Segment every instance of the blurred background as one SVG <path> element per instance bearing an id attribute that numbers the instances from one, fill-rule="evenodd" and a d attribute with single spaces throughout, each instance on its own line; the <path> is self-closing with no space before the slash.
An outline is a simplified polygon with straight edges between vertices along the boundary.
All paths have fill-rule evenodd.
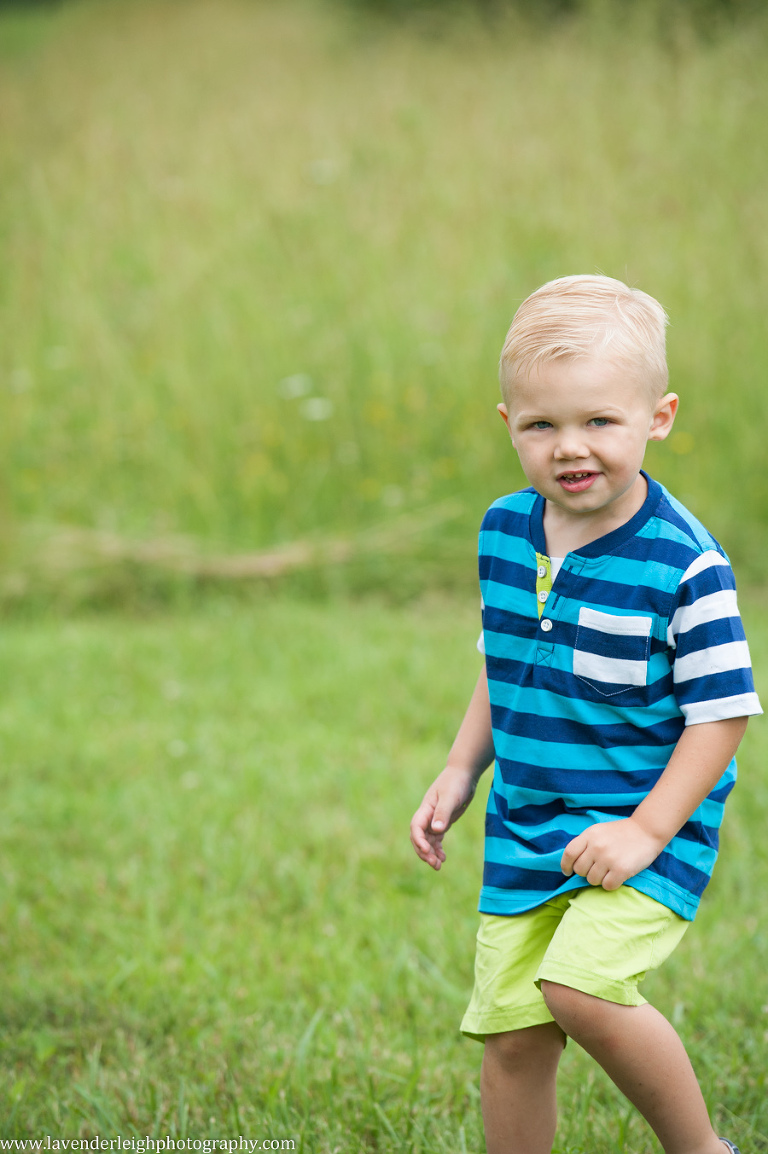
<path id="1" fill-rule="evenodd" d="M 726 541 L 743 579 L 762 579 L 768 486 L 761 481 L 768 391 L 764 388 L 768 159 L 763 140 L 768 107 L 763 6 L 728 0 L 566 0 L 429 4 L 412 0 L 270 3 L 266 0 L 76 0 L 0 7 L 2 424 L 2 597 L 8 604 L 42 595 L 59 603 L 122 603 L 173 596 L 183 586 L 253 577 L 316 593 L 377 590 L 402 599 L 434 588 L 473 587 L 475 531 L 488 502 L 523 483 L 496 409 L 496 359 L 517 303 L 546 279 L 574 272 L 604 272 L 647 290 L 668 308 L 672 386 L 683 398 L 675 435 L 649 455 L 648 467 Z"/>
<path id="2" fill-rule="evenodd" d="M 0 1136 L 5 1139 L 150 1138 L 286 1140 L 298 1154 L 462 1154 L 483 1148 L 478 1085 L 480 1048 L 457 1033 L 471 987 L 486 786 L 447 842 L 448 862 L 437 876 L 415 859 L 407 838 L 410 817 L 444 760 L 479 669 L 475 533 L 488 503 L 524 483 L 498 413 L 497 356 L 518 303 L 550 277 L 601 271 L 652 293 L 668 308 L 671 386 L 682 398 L 673 436 L 648 451 L 647 466 L 720 537 L 734 560 L 759 688 L 768 667 L 766 426 L 768 255 L 768 19 L 764 4 L 740 0 L 43 0 L 0 5 Z M 718 1128 L 753 1154 L 768 1150 L 765 976 L 768 938 L 756 895 L 766 890 L 767 742 L 759 721 L 750 726 L 723 834 L 724 853 L 693 930 L 645 991 L 683 1034 Z M 578 1047 L 569 1046 L 562 1063 L 561 1122 L 554 1154 L 653 1154 L 648 1130 Z"/>

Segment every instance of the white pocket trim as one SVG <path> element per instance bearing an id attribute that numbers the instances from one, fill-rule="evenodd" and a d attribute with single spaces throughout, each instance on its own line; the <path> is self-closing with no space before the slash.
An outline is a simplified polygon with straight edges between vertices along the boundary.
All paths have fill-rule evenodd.
<path id="1" fill-rule="evenodd" d="M 579 610 L 578 625 L 600 632 L 616 635 L 628 635 L 649 638 L 654 618 L 646 616 L 620 616 L 599 611 L 582 605 Z"/>
<path id="2" fill-rule="evenodd" d="M 641 687 L 647 685 L 647 665 L 653 617 L 643 616 L 617 616 L 582 606 L 579 610 L 579 617 L 574 652 L 573 670 L 574 675 L 590 682 L 601 682 L 623 687 L 637 686 Z M 579 634 L 582 628 L 617 637 L 635 637 L 644 642 L 641 658 L 635 659 L 609 657 L 579 648 Z M 622 692 L 620 688 L 612 692 Z"/>

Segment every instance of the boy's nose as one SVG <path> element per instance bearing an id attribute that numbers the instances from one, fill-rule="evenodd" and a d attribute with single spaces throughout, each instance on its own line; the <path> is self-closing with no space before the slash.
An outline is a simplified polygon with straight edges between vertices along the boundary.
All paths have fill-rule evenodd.
<path id="1" fill-rule="evenodd" d="M 555 458 L 559 460 L 571 460 L 585 458 L 590 455 L 590 451 L 588 447 L 584 442 L 583 438 L 575 431 L 570 432 L 564 431 L 558 440 L 555 449 Z"/>

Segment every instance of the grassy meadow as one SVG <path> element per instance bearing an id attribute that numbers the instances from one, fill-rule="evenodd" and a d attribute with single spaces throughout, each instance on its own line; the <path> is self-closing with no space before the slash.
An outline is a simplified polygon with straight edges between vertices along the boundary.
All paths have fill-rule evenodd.
<path id="1" fill-rule="evenodd" d="M 755 19 L 697 33 L 653 3 L 592 4 L 584 17 L 529 26 L 515 18 L 378 21 L 338 4 L 227 0 L 75 0 L 58 6 L 0 6 L 0 662 L 0 953 L 0 1138 L 140 1137 L 289 1139 L 311 1153 L 466 1154 L 483 1148 L 477 1083 L 481 1048 L 457 1035 L 471 977 L 482 847 L 481 800 L 450 836 L 448 865 L 437 877 L 414 857 L 406 835 L 411 812 L 442 763 L 476 675 L 475 532 L 487 503 L 523 482 L 495 409 L 497 355 L 516 304 L 548 277 L 598 269 L 647 289 L 669 309 L 671 382 L 683 399 L 674 436 L 649 454 L 648 466 L 722 538 L 735 562 L 759 682 L 768 696 L 764 455 L 768 209 L 766 26 Z M 749 1154 L 768 1151 L 768 939 L 757 896 L 768 886 L 764 841 L 768 739 L 754 722 L 740 758 L 742 781 L 729 806 L 722 861 L 696 925 L 647 992 L 683 1033 L 719 1126 Z M 557 1154 L 648 1154 L 655 1149 L 641 1123 L 574 1045 L 564 1058 Z"/>
<path id="2" fill-rule="evenodd" d="M 408 597 L 434 587 L 471 589 L 475 527 L 488 501 L 522 483 L 497 414 L 496 362 L 506 328 L 519 301 L 547 278 L 598 269 L 656 294 L 669 310 L 671 381 L 683 398 L 676 435 L 649 457 L 650 469 L 726 540 L 742 575 L 763 580 L 768 489 L 762 482 L 768 358 L 763 303 L 768 292 L 768 156 L 759 143 L 768 112 L 764 25 L 742 22 L 703 38 L 650 4 L 593 6 L 592 16 L 527 29 L 513 20 L 446 22 L 424 28 L 344 16 L 344 7 L 248 0 L 77 0 L 57 7 L 0 10 L 0 346 L 3 600 L 56 595 L 68 604 L 161 597 L 206 573 L 201 560 L 307 542 L 318 552 L 311 573 L 289 578 L 295 589 L 340 593 L 375 588 Z M 345 564 L 323 561 L 326 541 L 348 542 Z"/>
<path id="3" fill-rule="evenodd" d="M 0 649 L 2 773 L 0 844 L 2 951 L 0 1135 L 6 1138 L 104 1136 L 289 1139 L 313 1154 L 352 1150 L 446 1154 L 483 1149 L 477 1089 L 481 1046 L 458 1036 L 458 1025 L 471 985 L 485 790 L 448 839 L 448 861 L 438 876 L 415 858 L 406 834 L 410 815 L 441 762 L 476 675 L 476 608 L 439 600 L 394 609 L 364 601 L 319 605 L 276 596 L 251 605 L 209 597 L 195 610 L 139 620 L 111 614 L 8 622 Z M 749 1154 L 768 1151 L 766 1061 L 768 936 L 757 897 L 768 883 L 764 843 L 766 727 L 754 722 L 740 759 L 741 781 L 729 804 L 721 861 L 698 919 L 668 964 L 646 982 L 646 994 L 678 1024 L 718 1123 Z M 645 1128 L 584 1054 L 570 1045 L 563 1060 L 558 1154 L 652 1154 Z M 745 602 L 761 682 L 768 676 L 768 616 L 763 605 Z"/>

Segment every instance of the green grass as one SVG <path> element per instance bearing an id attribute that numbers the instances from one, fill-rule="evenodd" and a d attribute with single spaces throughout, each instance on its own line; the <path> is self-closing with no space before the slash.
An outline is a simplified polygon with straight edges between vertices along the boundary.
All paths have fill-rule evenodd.
<path id="1" fill-rule="evenodd" d="M 454 497 L 461 513 L 391 558 L 372 556 L 307 583 L 328 590 L 469 585 L 472 579 L 470 540 L 487 502 L 522 482 L 497 414 L 495 364 L 516 303 L 544 280 L 567 272 L 603 270 L 656 294 L 669 309 L 671 379 L 683 398 L 677 434 L 649 457 L 649 466 L 727 542 L 741 571 L 762 579 L 768 488 L 760 484 L 766 416 L 766 150 L 758 146 L 768 114 L 764 21 L 738 21 L 702 37 L 648 4 L 592 6 L 592 14 L 527 29 L 510 18 L 492 27 L 466 20 L 418 33 L 410 23 L 369 21 L 320 4 L 198 0 L 77 0 L 51 8 L 0 10 L 0 321 L 4 334 L 0 357 L 3 595 L 8 600 L 61 588 L 56 561 L 37 543 L 75 525 L 138 541 L 188 537 L 202 553 L 265 548 L 279 542 L 351 533 Z M 118 574 L 104 564 L 91 570 L 75 601 L 120 600 L 133 588 L 168 594 L 144 564 Z"/>
<path id="2" fill-rule="evenodd" d="M 409 817 L 444 758 L 475 677 L 476 606 L 434 599 L 396 610 L 369 602 L 319 606 L 277 597 L 248 605 L 211 597 L 192 610 L 144 619 L 113 615 L 15 620 L 5 626 L 2 644 L 0 867 L 2 978 L 0 1001 L 0 1137 L 142 1136 L 286 1138 L 317 1154 L 346 1150 L 457 1152 L 482 1149 L 478 1094 L 480 1047 L 459 1037 L 456 1027 L 469 993 L 482 851 L 482 801 L 451 832 L 447 867 L 436 876 L 414 857 L 407 839 Z M 768 1150 L 764 984 L 768 945 L 758 897 L 768 884 L 763 835 L 768 789 L 764 725 L 755 722 L 742 749 L 740 785 L 729 804 L 722 859 L 698 920 L 664 970 L 647 981 L 648 995 L 679 1025 L 720 1125 L 748 1151 Z M 563 1066 L 558 1154 L 647 1154 L 652 1148 L 644 1127 L 576 1046 L 569 1046 Z M 745 600 L 759 683 L 768 675 L 768 618 L 758 598 Z"/>

